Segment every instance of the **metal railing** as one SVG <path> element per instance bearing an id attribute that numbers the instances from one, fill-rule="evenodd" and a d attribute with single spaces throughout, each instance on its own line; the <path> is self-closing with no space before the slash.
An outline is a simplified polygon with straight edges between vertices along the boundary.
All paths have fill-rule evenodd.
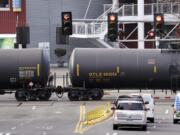
<path id="1" fill-rule="evenodd" d="M 104 4 L 104 12 L 105 12 L 110 8 L 112 8 L 112 4 Z"/>
<path id="2" fill-rule="evenodd" d="M 148 15 L 153 15 L 154 13 L 155 12 L 167 14 L 180 14 L 180 2 L 174 2 L 176 3 L 170 2 L 172 3 L 163 3 L 155 4 L 157 3 L 151 4 L 145 4 L 144 7 L 144 11 L 145 13 L 143 14 Z"/>
<path id="3" fill-rule="evenodd" d="M 73 32 L 74 36 L 78 36 L 79 35 L 81 37 L 85 36 L 86 37 L 99 37 L 103 38 L 104 36 L 107 32 L 107 21 L 102 21 L 103 19 L 107 19 L 107 15 L 112 11 L 112 7 L 108 7 L 106 11 L 107 12 L 105 12 L 96 19 L 96 21 L 88 22 L 74 22 L 73 25 Z M 118 12 L 121 8 L 120 8 L 116 11 Z"/>
<path id="4" fill-rule="evenodd" d="M 76 35 L 86 36 L 87 38 L 87 36 L 90 37 L 88 36 L 94 37 L 101 36 L 105 35 L 102 33 L 106 33 L 107 29 L 107 22 L 103 21 L 98 21 L 101 19 L 105 19 L 107 18 L 107 14 L 111 12 L 112 8 L 112 4 L 110 7 L 109 3 L 107 7 L 107 5 L 104 6 L 104 10 L 107 10 L 104 13 L 97 18 L 97 21 L 91 22 L 74 22 L 73 25 L 73 34 Z"/>
<path id="5" fill-rule="evenodd" d="M 102 34 L 105 30 L 106 32 L 107 27 L 106 29 L 107 25 L 107 22 L 90 22 L 92 23 L 84 22 L 74 22 L 73 25 L 73 34 L 79 34 L 83 36 L 83 35 L 86 36 L 91 35 L 93 38 L 93 34 L 95 37 L 95 35 L 99 35 L 99 37 L 101 33 Z"/>
<path id="6" fill-rule="evenodd" d="M 107 14 L 112 11 L 112 5 L 108 4 L 109 5 L 104 5 L 104 10 L 106 10 L 103 14 L 98 17 L 95 21 L 87 22 L 73 22 L 73 35 L 74 37 L 95 38 L 103 38 L 104 36 L 107 32 L 107 21 L 104 20 L 107 20 Z M 176 3 L 172 3 L 161 3 L 157 4 L 155 3 L 149 4 L 145 4 L 144 7 L 144 14 L 147 15 L 153 15 L 158 9 L 160 13 L 164 13 L 166 15 L 170 14 L 171 15 L 176 18 L 180 18 L 180 2 Z M 115 11 L 118 13 L 119 17 L 136 16 L 138 15 L 138 9 L 137 4 L 127 4 L 123 5 L 118 9 Z"/>
<path id="7" fill-rule="evenodd" d="M 118 11 L 117 10 L 119 16 L 137 16 L 137 4 L 132 4 L 130 5 L 121 5 L 123 6 L 119 8 Z"/>
<path id="8" fill-rule="evenodd" d="M 153 15 L 154 13 L 155 12 L 167 14 L 180 14 L 180 2 L 172 3 L 173 2 L 169 3 L 161 3 L 157 4 L 157 3 L 148 4 L 144 4 L 144 15 Z M 137 4 L 133 4 L 129 5 L 131 4 L 125 5 L 127 4 L 123 5 L 121 8 L 120 7 L 118 12 L 119 16 L 137 16 L 138 14 L 138 6 Z"/>

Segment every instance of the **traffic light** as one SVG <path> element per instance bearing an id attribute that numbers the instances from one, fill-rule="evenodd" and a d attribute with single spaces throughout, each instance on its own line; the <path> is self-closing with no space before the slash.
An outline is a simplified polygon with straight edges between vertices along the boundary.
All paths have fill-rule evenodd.
<path id="1" fill-rule="evenodd" d="M 108 38 L 111 42 L 115 42 L 118 37 L 118 14 L 116 13 L 109 13 L 108 16 Z"/>
<path id="2" fill-rule="evenodd" d="M 156 14 L 154 14 L 154 21 L 155 29 L 157 30 L 161 30 L 163 25 L 164 25 L 164 15 L 160 13 Z"/>
<path id="3" fill-rule="evenodd" d="M 147 31 L 149 32 L 147 33 L 149 38 L 154 38 L 155 37 L 155 33 L 154 30 L 149 30 L 151 31 Z"/>
<path id="4" fill-rule="evenodd" d="M 29 44 L 30 42 L 30 29 L 28 26 L 24 26 L 20 27 L 22 26 L 18 27 L 20 26 L 16 27 L 16 41 L 17 45 L 20 44 L 22 44 L 22 47 L 25 48 L 26 48 L 26 44 Z"/>
<path id="5" fill-rule="evenodd" d="M 72 13 L 70 12 L 62 12 L 62 34 L 65 35 L 72 35 Z"/>

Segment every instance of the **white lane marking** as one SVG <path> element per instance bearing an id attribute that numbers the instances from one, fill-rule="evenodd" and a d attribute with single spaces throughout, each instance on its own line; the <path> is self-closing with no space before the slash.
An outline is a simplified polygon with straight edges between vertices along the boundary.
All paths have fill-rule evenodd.
<path id="1" fill-rule="evenodd" d="M 155 124 L 153 127 L 154 128 L 156 128 Z"/>
<path id="2" fill-rule="evenodd" d="M 52 124 L 51 126 L 43 126 L 42 129 L 48 130 L 52 130 L 53 128 Z M 36 128 L 38 128 L 37 126 Z"/>
<path id="3" fill-rule="evenodd" d="M 118 135 L 118 133 L 114 132 L 116 133 L 112 133 L 112 135 Z M 107 131 L 106 135 L 110 135 L 109 131 L 108 133 Z"/>
<path id="4" fill-rule="evenodd" d="M 11 133 L 5 133 L 5 135 L 11 135 Z"/>
<path id="5" fill-rule="evenodd" d="M 0 134 L 1 135 L 3 135 L 2 131 Z"/>
<path id="6" fill-rule="evenodd" d="M 165 112 L 165 114 L 168 114 L 169 112 L 168 108 Z"/>
<path id="7" fill-rule="evenodd" d="M 16 128 L 17 127 L 12 127 L 11 130 L 15 130 Z"/>
<path id="8" fill-rule="evenodd" d="M 59 111 L 55 112 L 55 114 L 62 114 L 62 112 L 57 112 Z"/>
<path id="9" fill-rule="evenodd" d="M 36 106 L 34 106 L 33 105 L 32 110 L 35 110 L 36 108 Z"/>
<path id="10" fill-rule="evenodd" d="M 149 134 L 152 132 L 148 131 L 145 133 Z"/>

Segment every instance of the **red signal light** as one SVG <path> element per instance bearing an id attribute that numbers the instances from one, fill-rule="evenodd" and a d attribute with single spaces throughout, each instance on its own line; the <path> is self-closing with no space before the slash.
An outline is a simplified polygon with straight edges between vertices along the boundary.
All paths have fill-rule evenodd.
<path id="1" fill-rule="evenodd" d="M 163 20 L 162 16 L 158 15 L 157 17 L 156 15 L 156 20 L 157 22 L 161 22 Z"/>
<path id="2" fill-rule="evenodd" d="M 118 14 L 116 13 L 108 13 L 108 38 L 111 42 L 115 42 L 118 36 Z"/>
<path id="3" fill-rule="evenodd" d="M 62 16 L 61 14 L 62 18 L 62 34 L 65 35 L 72 35 L 72 13 L 70 12 L 62 12 Z"/>
<path id="4" fill-rule="evenodd" d="M 152 37 L 154 37 L 155 33 L 151 31 L 150 33 L 149 31 L 149 35 Z"/>
<path id="5" fill-rule="evenodd" d="M 110 16 L 110 21 L 115 21 L 116 17 L 113 15 Z"/>
<path id="6" fill-rule="evenodd" d="M 155 37 L 155 32 L 153 31 L 149 31 L 148 34 L 149 37 L 151 38 Z"/>
<path id="7" fill-rule="evenodd" d="M 160 13 L 156 14 L 154 14 L 154 25 L 156 30 L 158 30 L 162 29 L 162 28 L 164 24 L 164 15 Z"/>
<path id="8" fill-rule="evenodd" d="M 70 19 L 70 15 L 68 14 L 64 14 L 64 20 L 69 20 Z"/>

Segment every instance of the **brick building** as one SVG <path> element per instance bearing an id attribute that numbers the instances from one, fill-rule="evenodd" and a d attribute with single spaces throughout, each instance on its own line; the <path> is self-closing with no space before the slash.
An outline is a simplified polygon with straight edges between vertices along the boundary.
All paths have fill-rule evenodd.
<path id="1" fill-rule="evenodd" d="M 16 34 L 16 26 L 25 26 L 26 24 L 26 0 L 0 0 L 0 34 L 0 48 L 12 48 L 15 41 Z"/>

